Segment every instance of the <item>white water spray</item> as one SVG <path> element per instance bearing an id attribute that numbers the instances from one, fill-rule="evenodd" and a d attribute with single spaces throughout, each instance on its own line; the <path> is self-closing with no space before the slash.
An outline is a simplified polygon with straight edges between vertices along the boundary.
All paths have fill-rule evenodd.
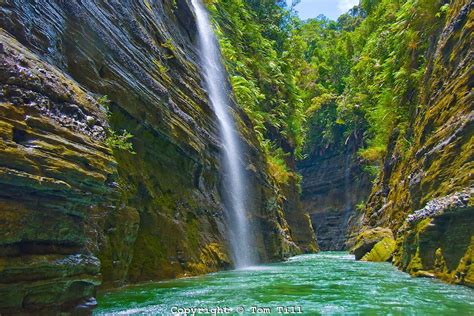
<path id="1" fill-rule="evenodd" d="M 219 121 L 220 132 L 224 150 L 223 164 L 227 175 L 225 184 L 229 196 L 227 206 L 229 210 L 230 243 L 232 254 L 236 268 L 243 268 L 254 264 L 253 248 L 251 246 L 249 231 L 249 223 L 246 214 L 246 187 L 245 174 L 240 161 L 242 155 L 234 121 L 230 110 L 228 94 L 226 86 L 226 73 L 221 61 L 220 50 L 209 20 L 208 13 L 199 0 L 191 0 L 196 15 L 199 40 L 199 50 L 202 67 L 204 71 L 204 77 L 211 104 Z"/>

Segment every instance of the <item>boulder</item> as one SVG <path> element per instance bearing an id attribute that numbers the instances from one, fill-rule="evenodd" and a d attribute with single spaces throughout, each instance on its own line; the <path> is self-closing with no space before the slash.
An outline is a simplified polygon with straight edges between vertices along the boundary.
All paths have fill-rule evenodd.
<path id="1" fill-rule="evenodd" d="M 385 237 L 374 246 L 371 251 L 365 254 L 361 259 L 361 261 L 384 262 L 392 260 L 393 253 L 396 247 L 396 243 L 394 239 L 389 237 Z"/>
<path id="2" fill-rule="evenodd" d="M 384 241 L 378 247 L 376 251 L 381 253 L 383 249 L 387 247 L 394 241 L 394 237 L 392 232 L 389 228 L 375 227 L 377 228 L 370 229 L 363 231 L 358 235 L 355 246 L 353 247 L 351 251 L 355 256 L 355 260 L 360 260 L 374 248 L 378 243 Z M 377 257 L 375 253 L 369 257 L 373 258 Z M 366 260 L 369 261 L 378 261 L 376 260 Z M 387 259 L 381 261 L 386 261 L 388 258 Z"/>

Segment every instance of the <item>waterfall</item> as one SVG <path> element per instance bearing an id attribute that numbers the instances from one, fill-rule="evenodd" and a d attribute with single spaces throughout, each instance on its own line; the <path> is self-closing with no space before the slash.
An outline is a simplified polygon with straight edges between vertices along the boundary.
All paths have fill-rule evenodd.
<path id="1" fill-rule="evenodd" d="M 199 0 L 191 0 L 196 15 L 199 40 L 199 50 L 201 66 L 204 72 L 205 85 L 208 91 L 210 102 L 219 122 L 220 135 L 223 143 L 223 165 L 226 174 L 225 181 L 226 190 L 228 194 L 226 206 L 230 231 L 229 238 L 231 251 L 236 269 L 254 265 L 253 247 L 251 247 L 251 239 L 249 231 L 249 222 L 246 215 L 246 184 L 245 173 L 241 162 L 242 154 L 239 142 L 239 138 L 231 111 L 226 84 L 227 80 L 225 69 L 221 61 L 221 54 L 206 10 Z"/>

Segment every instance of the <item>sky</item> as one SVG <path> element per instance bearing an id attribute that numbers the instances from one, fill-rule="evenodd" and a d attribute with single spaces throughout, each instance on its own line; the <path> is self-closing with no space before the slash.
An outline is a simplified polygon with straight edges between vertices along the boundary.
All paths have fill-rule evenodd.
<path id="1" fill-rule="evenodd" d="M 297 5 L 295 9 L 298 13 L 299 17 L 304 20 L 304 19 L 317 17 L 318 15 L 323 14 L 332 20 L 336 20 L 341 14 L 345 13 L 354 6 L 358 4 L 360 0 L 301 0 L 300 4 Z M 287 4 L 291 4 L 292 0 L 287 0 Z"/>

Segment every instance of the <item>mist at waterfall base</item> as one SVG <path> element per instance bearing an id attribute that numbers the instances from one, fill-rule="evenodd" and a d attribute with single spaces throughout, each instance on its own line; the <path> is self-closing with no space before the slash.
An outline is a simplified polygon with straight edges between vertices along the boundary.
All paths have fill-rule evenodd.
<path id="1" fill-rule="evenodd" d="M 209 19 L 208 13 L 199 0 L 191 0 L 195 12 L 198 31 L 199 52 L 201 65 L 203 71 L 205 87 L 207 88 L 210 102 L 218 120 L 221 139 L 224 150 L 222 162 L 225 172 L 224 183 L 227 194 L 226 203 L 228 223 L 230 230 L 228 237 L 230 244 L 232 257 L 236 268 L 242 268 L 254 265 L 255 261 L 254 249 L 246 212 L 247 182 L 245 176 L 245 171 L 241 163 L 242 153 L 236 128 L 231 111 L 226 83 L 226 72 L 221 60 L 220 50 Z"/>

